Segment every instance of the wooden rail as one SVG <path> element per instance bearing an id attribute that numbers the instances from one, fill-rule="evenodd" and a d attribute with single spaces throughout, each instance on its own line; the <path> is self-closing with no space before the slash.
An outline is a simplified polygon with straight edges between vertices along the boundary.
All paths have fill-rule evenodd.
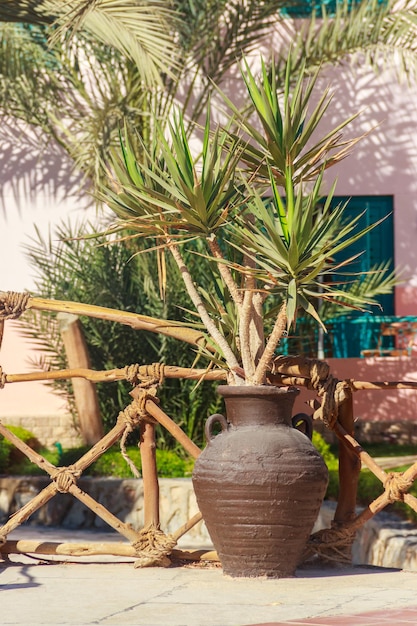
<path id="1" fill-rule="evenodd" d="M 175 549 L 176 540 L 201 520 L 201 513 L 197 514 L 172 535 L 166 538 L 159 529 L 159 488 L 155 452 L 155 424 L 160 423 L 180 443 L 192 458 L 197 458 L 201 451 L 182 430 L 156 403 L 157 381 L 150 374 L 151 366 L 134 365 L 107 371 L 94 371 L 87 367 L 75 367 L 58 371 L 6 374 L 0 370 L 0 386 L 19 382 L 81 378 L 93 383 L 133 379 L 132 403 L 118 415 L 116 424 L 109 433 L 101 436 L 88 451 L 70 467 L 56 467 L 24 443 L 0 422 L 0 434 L 8 439 L 35 464 L 50 475 L 52 482 L 19 510 L 0 529 L 1 551 L 6 554 L 13 550 L 39 553 L 79 555 L 107 553 L 139 557 L 144 554 L 158 564 L 164 555 L 179 553 Z M 373 382 L 349 380 L 343 381 L 334 380 L 326 363 L 295 357 L 278 357 L 274 362 L 269 375 L 269 384 L 303 386 L 316 391 L 317 397 L 313 404 L 314 418 L 323 420 L 334 432 L 341 444 L 339 452 L 339 497 L 334 521 L 340 531 L 353 540 L 353 532 L 392 501 L 403 500 L 417 512 L 417 499 L 408 492 L 417 477 L 417 461 L 404 473 L 385 473 L 354 438 L 354 424 L 352 392 L 368 389 L 417 389 L 417 381 Z M 144 494 L 144 530 L 138 531 L 121 521 L 100 504 L 78 487 L 77 482 L 83 471 L 120 439 L 122 450 L 125 437 L 133 428 L 139 428 Z M 129 541 L 131 545 L 77 545 L 7 541 L 7 535 L 59 492 L 68 492 L 78 499 Z M 83 304 L 26 297 L 22 308 L 49 311 L 69 312 L 76 315 L 85 315 L 129 325 L 133 328 L 160 333 L 197 345 L 205 342 L 204 335 L 198 331 L 189 330 L 173 322 Z M 356 515 L 357 489 L 360 469 L 363 462 L 381 481 L 385 491 L 360 514 Z M 227 376 L 225 370 L 184 368 L 164 365 L 163 372 L 164 377 L 225 382 Z M 9 303 L 5 292 L 0 292 L 0 343 L 4 328 L 4 318 L 17 317 L 21 312 L 18 297 Z M 188 553 L 182 558 L 208 558 L 204 552 Z M 154 533 L 149 546 L 143 538 Z M 327 552 L 324 544 L 320 553 Z M 155 548 L 158 539 L 162 544 Z"/>

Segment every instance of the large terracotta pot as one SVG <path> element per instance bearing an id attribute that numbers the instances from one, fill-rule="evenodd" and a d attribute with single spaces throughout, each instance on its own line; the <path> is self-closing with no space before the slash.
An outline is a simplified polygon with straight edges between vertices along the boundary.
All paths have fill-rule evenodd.
<path id="1" fill-rule="evenodd" d="M 306 435 L 291 427 L 291 414 L 295 398 L 299 393 L 298 389 L 263 386 L 219 386 L 218 391 L 225 398 L 227 419 L 219 414 L 209 417 L 206 424 L 207 445 L 195 463 L 193 482 L 198 504 L 219 557 L 225 574 L 233 576 L 252 576 L 284 577 L 293 575 L 316 519 L 327 487 L 328 473 L 325 463 Z M 215 424 L 220 425 L 221 433 L 214 435 Z"/>

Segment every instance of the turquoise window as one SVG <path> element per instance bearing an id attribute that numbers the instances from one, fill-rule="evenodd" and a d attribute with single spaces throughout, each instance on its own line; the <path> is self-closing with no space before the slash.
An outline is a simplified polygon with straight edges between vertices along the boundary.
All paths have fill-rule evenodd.
<path id="1" fill-rule="evenodd" d="M 298 320 L 295 333 L 280 345 L 281 352 L 289 354 L 301 353 L 316 358 L 319 352 L 319 344 L 325 358 L 334 357 L 339 358 L 360 357 L 363 350 L 373 349 L 377 346 L 382 323 L 387 323 L 400 319 L 394 317 L 394 292 L 378 297 L 381 308 L 373 307 L 372 313 L 368 313 L 347 309 L 340 315 L 331 320 L 326 320 L 327 332 L 320 339 L 317 326 L 308 318 L 302 318 Z M 382 219 L 383 221 L 352 246 L 338 254 L 336 261 L 342 262 L 359 253 L 358 258 L 346 268 L 346 275 L 339 273 L 338 280 L 352 280 L 351 272 L 360 276 L 377 265 L 389 261 L 391 271 L 394 267 L 394 220 L 393 215 L 394 205 L 392 196 L 356 196 L 350 197 L 336 196 L 331 203 L 335 206 L 341 203 L 348 202 L 345 212 L 346 222 L 361 214 L 357 227 L 358 231 Z"/>
<path id="2" fill-rule="evenodd" d="M 359 275 L 369 271 L 373 267 L 390 260 L 390 269 L 394 270 L 394 233 L 393 196 L 356 196 L 350 197 L 338 196 L 333 199 L 333 205 L 348 202 L 344 215 L 347 221 L 362 214 L 357 226 L 358 231 L 383 219 L 381 224 L 371 230 L 362 238 L 346 250 L 339 253 L 337 260 L 343 261 L 357 254 L 361 255 L 356 260 L 349 264 L 347 271 L 350 273 L 354 272 Z M 385 315 L 394 315 L 394 295 L 392 293 L 378 297 L 381 308 L 381 312 Z"/>
<path id="3" fill-rule="evenodd" d="M 362 229 L 382 219 L 383 221 L 347 250 L 339 254 L 337 260 L 342 262 L 356 254 L 361 254 L 354 262 L 350 263 L 347 272 L 362 275 L 377 265 L 390 261 L 390 270 L 394 270 L 394 237 L 393 196 L 363 196 L 343 197 L 339 196 L 332 199 L 335 205 L 341 202 L 348 201 L 345 214 L 347 220 L 362 214 L 358 224 L 358 229 Z M 360 356 L 360 351 L 370 349 L 376 346 L 383 321 L 390 321 L 394 315 L 394 292 L 378 297 L 381 309 L 373 308 L 373 313 L 365 313 L 354 311 L 349 312 L 328 324 L 331 356 L 342 358 Z M 345 280 L 350 280 L 348 275 Z"/>
<path id="4" fill-rule="evenodd" d="M 314 11 L 319 17 L 322 12 L 322 8 L 324 7 L 328 15 L 334 15 L 337 5 L 343 4 L 345 0 L 324 0 L 321 2 L 315 2 L 311 0 L 296 0 L 280 12 L 287 17 L 310 17 Z M 365 0 L 348 0 L 348 4 L 349 8 Z M 387 0 L 378 0 L 378 4 L 385 4 Z"/>

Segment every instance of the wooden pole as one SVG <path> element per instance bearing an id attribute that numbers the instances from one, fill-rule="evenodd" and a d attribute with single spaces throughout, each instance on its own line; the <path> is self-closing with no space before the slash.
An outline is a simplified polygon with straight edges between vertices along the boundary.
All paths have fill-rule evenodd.
<path id="1" fill-rule="evenodd" d="M 101 371 L 97 371 L 84 368 L 76 368 L 51 371 L 45 371 L 10 374 L 5 374 L 5 383 L 10 383 L 25 382 L 47 380 L 60 380 L 80 377 L 95 382 L 111 382 L 119 380 L 126 380 L 126 368 L 119 368 Z M 226 381 L 228 373 L 224 370 L 217 370 L 197 369 L 164 365 L 164 374 L 165 378 L 170 378 L 192 380 L 222 381 Z M 141 378 L 140 371 L 137 378 Z M 142 366 L 144 370 L 148 366 Z M 144 378 L 149 377 L 145 373 Z"/>
<path id="2" fill-rule="evenodd" d="M 142 466 L 143 489 L 144 495 L 144 527 L 152 526 L 159 528 L 160 521 L 159 516 L 159 486 L 156 459 L 155 424 L 143 420 L 140 425 L 140 447 Z"/>
<path id="3" fill-rule="evenodd" d="M 99 405 L 97 393 L 95 385 L 84 378 L 75 378 L 72 382 L 76 407 L 79 420 L 79 424 L 82 436 L 86 444 L 93 445 L 103 437 L 104 431 Z M 70 368 L 90 368 L 90 360 L 87 346 L 80 322 L 77 316 L 66 313 L 61 313 L 57 316 L 59 321 L 61 335 L 64 345 L 68 363 Z"/>
<path id="4" fill-rule="evenodd" d="M 380 382 L 374 381 L 369 381 L 351 380 L 349 381 L 354 391 L 367 390 L 387 390 L 400 389 L 417 390 L 417 381 L 384 381 Z M 268 379 L 272 384 L 281 385 L 286 385 L 299 386 L 311 388 L 311 381 L 308 376 L 296 375 L 281 373 L 276 373 L 268 375 Z"/>
<path id="5" fill-rule="evenodd" d="M 205 336 L 202 332 L 189 328 L 170 320 L 163 320 L 125 311 L 121 311 L 109 308 L 69 301 L 64 301 L 33 297 L 29 297 L 25 305 L 25 309 L 29 309 L 58 312 L 64 312 L 73 314 L 79 316 L 87 316 L 115 322 L 127 325 L 136 330 L 146 330 L 152 332 L 166 335 L 194 345 L 204 345 L 209 351 L 212 348 L 207 343 Z M 3 301 L 7 302 L 9 297 L 7 292 L 0 291 L 0 306 Z"/>
<path id="6" fill-rule="evenodd" d="M 33 554 L 78 557 L 83 557 L 104 555 L 108 555 L 137 558 L 137 551 L 133 546 L 127 543 L 116 542 L 70 543 L 48 542 L 33 540 L 8 540 L 6 543 L 0 546 L 0 554 Z M 174 549 L 171 553 L 174 558 L 190 561 L 219 561 L 217 552 L 210 550 L 184 550 Z"/>
<path id="7" fill-rule="evenodd" d="M 356 508 L 358 484 L 361 467 L 360 458 L 348 446 L 339 444 L 339 493 L 338 502 L 334 518 L 334 521 L 338 523 L 345 523 L 355 518 L 356 514 Z M 338 421 L 345 432 L 353 437 L 354 433 L 354 422 L 352 393 L 349 391 L 347 398 L 340 404 L 339 408 Z"/>
<path id="8" fill-rule="evenodd" d="M 196 458 L 201 454 L 201 450 L 171 418 L 159 408 L 159 406 L 152 400 L 148 399 L 145 403 L 145 409 L 149 415 L 155 419 L 171 433 L 190 455 L 192 458 Z M 139 388 L 134 388 L 130 394 L 133 398 L 138 399 L 143 392 L 143 389 Z"/>

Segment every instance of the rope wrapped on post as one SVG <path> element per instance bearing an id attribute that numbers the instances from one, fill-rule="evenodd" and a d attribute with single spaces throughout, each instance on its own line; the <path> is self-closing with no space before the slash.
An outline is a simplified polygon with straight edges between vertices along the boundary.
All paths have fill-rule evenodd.
<path id="1" fill-rule="evenodd" d="M 140 423 L 142 420 L 146 420 L 155 423 L 155 421 L 146 409 L 146 404 L 147 400 L 151 400 L 157 404 L 159 400 L 155 397 L 156 387 L 152 390 L 144 391 L 139 398 L 133 400 L 124 410 L 119 413 L 117 420 L 119 422 L 121 421 L 125 423 L 125 428 L 121 437 L 120 444 L 120 450 L 123 457 L 128 464 L 133 474 L 136 478 L 140 478 L 140 473 L 128 455 L 126 449 L 126 442 L 128 437 Z"/>
<path id="2" fill-rule="evenodd" d="M 16 319 L 23 313 L 25 309 L 30 296 L 28 293 L 8 292 L 0 292 L 0 346 L 1 348 L 4 331 L 4 321 L 8 319 Z M 4 380 L 2 385 L 0 380 L 0 389 L 4 387 Z"/>
<path id="3" fill-rule="evenodd" d="M 155 386 L 160 386 L 163 384 L 165 376 L 164 368 L 164 364 L 158 362 L 150 365 L 146 365 L 132 364 L 125 367 L 124 370 L 125 379 L 133 385 L 145 388 L 151 388 Z"/>
<path id="4" fill-rule="evenodd" d="M 156 566 L 162 566 L 166 567 L 172 565 L 168 556 L 177 543 L 176 538 L 171 535 L 166 535 L 158 528 L 152 524 L 140 531 L 141 538 L 132 544 L 137 553 L 138 557 L 134 565 L 135 568 L 140 568 Z"/>
<path id="5" fill-rule="evenodd" d="M 26 309 L 26 306 L 30 297 L 30 293 L 21 293 L 8 291 L 8 292 L 0 292 L 0 320 L 15 319 L 21 316 Z"/>
<path id="6" fill-rule="evenodd" d="M 404 477 L 404 472 L 389 472 L 386 479 L 384 483 L 384 488 L 388 503 L 393 503 L 399 501 L 404 501 L 404 496 L 409 490 L 413 484 L 414 480 L 405 476 Z"/>
<path id="7" fill-rule="evenodd" d="M 301 562 L 307 561 L 315 556 L 324 561 L 342 564 L 351 564 L 351 548 L 355 538 L 356 530 L 334 522 L 332 522 L 331 527 L 322 529 L 311 535 L 307 543 Z"/>
<path id="8" fill-rule="evenodd" d="M 348 379 L 344 380 L 339 380 L 330 373 L 330 368 L 327 362 L 315 359 L 310 359 L 302 357 L 287 357 L 281 356 L 274 359 L 271 370 L 272 375 L 279 373 L 289 373 L 295 369 L 303 378 L 303 385 L 308 389 L 315 390 L 322 403 L 315 410 L 313 414 L 313 419 L 318 420 L 322 420 L 326 427 L 333 430 L 337 421 L 340 406 L 355 389 L 352 381 Z M 294 384 L 300 384 L 300 379 L 294 379 Z"/>

